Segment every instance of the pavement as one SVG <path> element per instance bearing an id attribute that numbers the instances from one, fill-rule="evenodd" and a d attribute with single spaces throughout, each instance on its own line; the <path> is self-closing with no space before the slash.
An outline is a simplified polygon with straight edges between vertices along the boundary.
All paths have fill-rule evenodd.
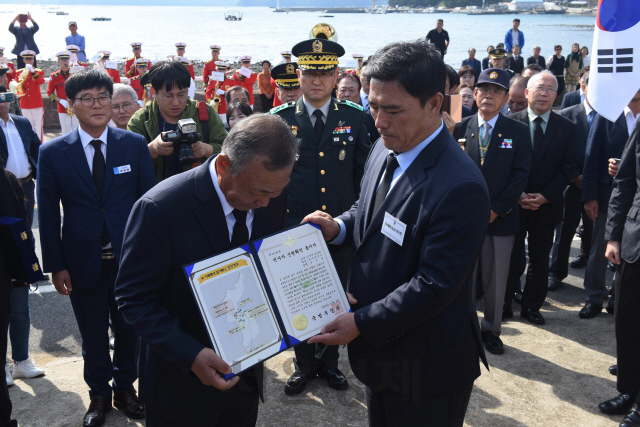
<path id="1" fill-rule="evenodd" d="M 606 416 L 596 408 L 599 403 L 617 395 L 615 378 L 608 373 L 608 367 L 615 363 L 615 341 L 613 317 L 605 312 L 593 319 L 585 320 L 577 317 L 585 296 L 582 284 L 584 271 L 569 268 L 569 276 L 557 291 L 550 292 L 541 311 L 547 322 L 545 326 L 535 326 L 519 319 L 518 314 L 503 324 L 502 336 L 506 352 L 502 355 L 487 354 L 491 371 L 481 367 L 482 375 L 476 380 L 464 425 L 470 427 L 513 427 L 520 426 L 543 427 L 568 426 L 593 427 L 615 427 L 622 421 L 623 416 Z M 57 294 L 50 282 L 39 282 L 38 290 L 30 293 L 31 326 L 30 355 L 46 372 L 45 376 L 28 380 L 17 379 L 9 390 L 14 405 L 13 416 L 22 427 L 80 426 L 89 401 L 88 389 L 82 378 L 81 340 L 68 297 Z M 258 426 L 368 426 L 364 387 L 352 374 L 346 356 L 346 349 L 341 349 L 339 366 L 349 379 L 350 387 L 344 391 L 331 390 L 321 378 L 311 382 L 303 394 L 289 397 L 283 393 L 285 382 L 293 372 L 293 351 L 286 351 L 265 362 L 265 403 L 259 407 Z M 129 421 L 124 414 L 114 409 L 107 415 L 106 427 L 144 426 L 144 422 Z M 36 219 L 33 226 L 40 257 L 38 224 Z M 571 259 L 577 255 L 579 242 L 574 238 Z M 483 302 L 478 301 L 478 316 L 482 317 Z M 55 132 L 48 130 L 45 140 L 55 136 Z M 607 284 L 612 282 L 612 273 L 607 271 Z"/>

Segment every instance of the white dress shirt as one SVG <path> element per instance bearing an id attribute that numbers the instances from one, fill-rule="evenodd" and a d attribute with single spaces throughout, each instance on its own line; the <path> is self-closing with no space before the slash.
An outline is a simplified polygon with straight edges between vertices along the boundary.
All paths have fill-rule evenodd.
<path id="1" fill-rule="evenodd" d="M 315 126 L 316 118 L 317 117 L 313 114 L 317 108 L 313 106 L 303 97 L 303 101 L 311 122 L 312 126 Z M 326 123 L 331 101 L 330 97 L 319 109 L 323 114 L 322 120 L 326 125 Z"/>
<path id="2" fill-rule="evenodd" d="M 105 161 L 106 166 L 107 150 L 107 143 L 108 127 L 106 127 L 103 133 L 98 138 L 94 138 L 83 130 L 81 126 L 78 126 L 78 130 L 81 144 L 82 144 L 89 167 L 90 172 L 93 173 L 92 166 L 93 168 L 93 159 L 95 151 L 94 147 L 90 144 L 94 139 L 98 139 L 102 141 L 101 148 Z"/>
<path id="3" fill-rule="evenodd" d="M 594 111 L 593 109 L 587 101 L 586 98 L 583 102 L 583 103 L 585 110 L 586 116 L 587 116 L 593 111 Z"/>
<path id="4" fill-rule="evenodd" d="M 626 106 L 623 111 L 624 115 L 625 115 L 627 127 L 629 135 L 630 135 L 637 120 L 638 116 L 634 117 L 633 113 L 628 106 Z"/>
<path id="5" fill-rule="evenodd" d="M 437 130 L 424 140 L 408 151 L 400 154 L 396 155 L 399 166 L 395 169 L 391 183 L 387 195 L 391 192 L 401 175 L 407 170 L 422 151 L 428 146 L 431 141 L 437 137 L 444 127 L 443 121 Z M 346 227 L 342 221 L 336 218 L 336 222 L 340 225 L 340 231 L 337 237 L 329 243 L 339 245 L 343 243 L 346 237 Z M 384 173 L 381 177 L 377 187 L 379 187 L 384 177 Z M 395 152 L 389 150 L 387 157 Z"/>
<path id="6" fill-rule="evenodd" d="M 217 158 L 210 163 L 210 173 L 213 183 L 215 189 L 221 204 L 228 228 L 229 237 L 229 241 L 232 241 L 233 230 L 236 220 L 233 214 L 234 208 L 228 203 L 224 194 L 219 187 L 218 178 L 216 167 Z M 246 218 L 246 224 L 248 231 L 250 237 L 251 235 L 254 216 L 254 209 L 248 211 Z"/>
<path id="7" fill-rule="evenodd" d="M 0 118 L 0 127 L 2 127 L 7 143 L 8 158 L 6 160 L 6 169 L 13 173 L 18 179 L 25 179 L 31 172 L 31 166 L 22 140 L 11 115 L 9 117 L 6 123 Z"/>
<path id="8" fill-rule="evenodd" d="M 484 123 L 489 123 L 491 131 L 491 135 L 494 128 L 495 130 L 495 127 L 499 114 L 498 114 L 488 121 L 485 121 L 479 113 L 478 114 L 479 135 L 481 140 L 484 138 Z"/>

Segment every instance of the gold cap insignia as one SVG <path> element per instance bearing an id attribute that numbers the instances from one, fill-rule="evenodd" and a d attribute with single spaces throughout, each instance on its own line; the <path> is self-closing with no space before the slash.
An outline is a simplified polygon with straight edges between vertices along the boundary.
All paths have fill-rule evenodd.
<path id="1" fill-rule="evenodd" d="M 498 73 L 494 71 L 495 72 L 490 73 L 490 76 L 488 76 L 492 79 L 497 79 L 498 77 Z"/>
<path id="2" fill-rule="evenodd" d="M 316 40 L 313 44 L 312 46 L 314 54 L 315 53 L 317 53 L 322 52 L 323 44 L 318 40 Z"/>
<path id="3" fill-rule="evenodd" d="M 293 65 L 291 64 L 287 64 L 286 69 L 287 74 L 293 74 L 295 73 L 295 69 Z"/>

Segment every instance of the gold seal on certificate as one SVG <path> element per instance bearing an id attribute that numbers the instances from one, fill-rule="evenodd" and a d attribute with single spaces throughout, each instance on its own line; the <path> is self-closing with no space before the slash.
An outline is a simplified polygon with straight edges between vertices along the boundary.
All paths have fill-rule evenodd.
<path id="1" fill-rule="evenodd" d="M 294 317 L 293 322 L 294 327 L 298 330 L 302 331 L 306 329 L 308 325 L 308 321 L 306 317 L 302 314 L 299 314 Z"/>

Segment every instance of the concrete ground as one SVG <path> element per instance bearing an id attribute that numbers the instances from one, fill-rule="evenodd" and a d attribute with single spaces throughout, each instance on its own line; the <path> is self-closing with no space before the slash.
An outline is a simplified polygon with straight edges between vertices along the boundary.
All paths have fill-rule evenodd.
<path id="1" fill-rule="evenodd" d="M 599 412 L 597 404 L 616 395 L 615 378 L 606 371 L 615 361 L 614 318 L 606 312 L 590 320 L 579 319 L 578 314 L 584 299 L 583 278 L 584 270 L 569 269 L 570 275 L 559 290 L 550 292 L 542 311 L 548 323 L 540 328 L 520 320 L 518 315 L 503 324 L 504 355 L 487 354 L 491 371 L 482 368 L 482 375 L 476 382 L 467 413 L 465 426 L 474 427 L 557 426 L 614 427 L 622 420 L 623 416 L 607 416 Z M 25 380 L 17 379 L 10 392 L 14 406 L 13 415 L 23 427 L 79 426 L 89 403 L 88 389 L 82 378 L 82 363 L 79 333 L 68 298 L 57 294 L 49 282 L 41 282 L 38 290 L 30 294 L 31 321 L 30 354 L 46 371 L 45 377 Z M 330 390 L 321 379 L 310 382 L 304 394 L 292 397 L 283 393 L 284 384 L 293 371 L 293 351 L 284 352 L 266 362 L 265 393 L 266 403 L 260 405 L 258 426 L 367 426 L 365 388 L 350 372 L 345 350 L 340 350 L 340 368 L 349 377 L 350 387 L 345 391 Z M 144 425 L 129 420 L 116 409 L 108 414 L 106 427 Z M 571 258 L 577 255 L 578 241 L 574 240 Z M 482 302 L 478 302 L 478 315 L 482 317 Z M 38 242 L 37 221 L 34 230 Z M 612 275 L 609 271 L 607 281 L 611 283 Z"/>

